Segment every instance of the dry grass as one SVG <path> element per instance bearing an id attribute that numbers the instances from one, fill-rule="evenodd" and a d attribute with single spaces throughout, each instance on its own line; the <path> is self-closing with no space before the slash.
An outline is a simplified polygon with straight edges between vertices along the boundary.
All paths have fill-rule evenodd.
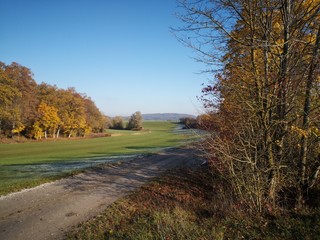
<path id="1" fill-rule="evenodd" d="M 318 210 L 309 211 L 302 214 L 287 213 L 280 216 L 263 216 L 250 213 L 246 208 L 245 204 L 236 201 L 225 180 L 214 175 L 207 169 L 192 170 L 188 169 L 181 169 L 168 172 L 162 177 L 151 183 L 142 187 L 137 191 L 129 196 L 118 201 L 106 209 L 104 213 L 82 224 L 68 235 L 68 239 L 319 239 L 320 233 L 320 215 Z"/>

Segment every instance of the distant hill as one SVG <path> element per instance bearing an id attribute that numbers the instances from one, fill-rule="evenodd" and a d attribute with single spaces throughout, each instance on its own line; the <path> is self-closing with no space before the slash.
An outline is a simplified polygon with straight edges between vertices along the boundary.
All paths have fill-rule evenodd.
<path id="1" fill-rule="evenodd" d="M 197 118 L 195 117 L 197 116 L 188 114 L 170 113 L 154 113 L 150 114 L 142 114 L 143 119 L 146 120 L 155 120 L 172 121 L 179 121 L 179 119 L 184 118 Z"/>

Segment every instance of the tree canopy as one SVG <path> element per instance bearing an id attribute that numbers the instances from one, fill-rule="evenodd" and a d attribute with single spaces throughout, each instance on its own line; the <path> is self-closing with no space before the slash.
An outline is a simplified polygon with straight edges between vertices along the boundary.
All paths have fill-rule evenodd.
<path id="1" fill-rule="evenodd" d="M 306 1 L 278 0 L 274 1 L 264 0 L 202 0 L 198 1 L 180 0 L 180 6 L 184 9 L 179 18 L 186 24 L 175 31 L 182 42 L 199 53 L 199 59 L 210 66 L 214 66 L 213 81 L 204 88 L 202 99 L 211 117 L 210 121 L 215 125 L 215 134 L 208 141 L 206 153 L 214 168 L 230 180 L 239 197 L 254 209 L 261 211 L 286 204 L 283 195 L 289 189 L 294 189 L 297 196 L 296 205 L 301 207 L 314 185 L 319 184 L 320 158 L 320 99 L 320 61 L 320 2 L 316 0 Z"/>
<path id="2" fill-rule="evenodd" d="M 142 128 L 143 119 L 141 114 L 142 113 L 138 111 L 131 115 L 131 117 L 129 119 L 128 126 L 127 124 L 127 129 L 141 130 Z"/>
<path id="3" fill-rule="evenodd" d="M 11 137 L 17 134 L 31 138 L 40 139 L 44 137 L 58 138 L 61 134 L 69 137 L 74 136 L 83 136 L 90 132 L 102 132 L 107 126 L 107 119 L 100 111 L 92 100 L 84 94 L 77 93 L 74 88 L 60 89 L 56 86 L 52 86 L 45 83 L 37 84 L 33 78 L 31 70 L 17 63 L 13 63 L 9 65 L 0 62 L 0 134 L 7 137 Z"/>

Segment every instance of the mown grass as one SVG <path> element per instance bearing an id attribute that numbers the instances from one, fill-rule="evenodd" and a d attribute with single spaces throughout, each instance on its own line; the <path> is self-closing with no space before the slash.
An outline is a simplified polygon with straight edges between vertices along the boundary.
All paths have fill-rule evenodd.
<path id="1" fill-rule="evenodd" d="M 156 181 L 142 187 L 134 193 L 114 203 L 98 216 L 80 225 L 67 235 L 67 239 L 201 239 L 319 239 L 320 233 L 320 212 L 318 208 L 299 214 L 290 211 L 274 216 L 250 213 L 241 203 L 237 202 L 228 189 L 225 181 L 213 175 L 205 169 L 191 170 L 172 170 Z"/>
<path id="2" fill-rule="evenodd" d="M 145 122 L 145 131 L 108 130 L 109 133 L 114 133 L 119 134 L 112 137 L 107 137 L 87 139 L 65 140 L 35 142 L 31 142 L 20 144 L 0 144 L 0 165 L 28 164 L 63 161 L 68 161 L 81 158 L 116 155 L 117 154 L 131 154 L 145 152 L 155 147 L 166 147 L 175 146 L 181 143 L 183 136 L 172 133 L 171 130 L 176 126 L 174 123 L 166 122 Z"/>
<path id="3" fill-rule="evenodd" d="M 185 136 L 171 132 L 177 125 L 170 122 L 163 122 L 152 121 L 144 123 L 144 131 L 108 130 L 107 132 L 114 136 L 87 139 L 53 140 L 38 142 L 29 142 L 18 144 L 0 144 L 0 195 L 19 190 L 28 187 L 32 187 L 42 183 L 66 176 L 73 172 L 59 171 L 39 171 L 36 166 L 39 164 L 65 164 L 69 162 L 87 160 L 92 158 L 128 154 L 138 154 L 152 152 L 167 147 L 173 147 L 182 144 L 185 139 Z"/>

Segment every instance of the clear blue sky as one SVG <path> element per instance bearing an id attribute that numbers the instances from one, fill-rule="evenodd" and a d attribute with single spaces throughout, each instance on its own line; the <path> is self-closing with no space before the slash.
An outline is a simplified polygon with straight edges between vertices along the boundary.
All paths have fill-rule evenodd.
<path id="1" fill-rule="evenodd" d="M 177 26 L 181 23 L 173 14 L 178 11 L 175 0 L 13 0 L 0 0 L 0 23 L 1 27 L 0 36 L 0 61 L 9 64 L 14 61 L 31 69 L 35 79 L 38 83 L 45 82 L 51 85 L 55 84 L 60 88 L 75 87 L 78 92 L 85 93 L 92 98 L 101 111 L 110 116 L 121 115 L 129 115 L 138 110 L 143 113 L 174 112 L 181 113 L 200 114 L 202 110 L 201 105 L 195 97 L 201 95 L 201 84 L 207 82 L 206 76 L 197 74 L 204 66 L 196 62 L 190 57 L 195 56 L 191 50 L 181 45 L 170 32 L 169 26 Z"/>

